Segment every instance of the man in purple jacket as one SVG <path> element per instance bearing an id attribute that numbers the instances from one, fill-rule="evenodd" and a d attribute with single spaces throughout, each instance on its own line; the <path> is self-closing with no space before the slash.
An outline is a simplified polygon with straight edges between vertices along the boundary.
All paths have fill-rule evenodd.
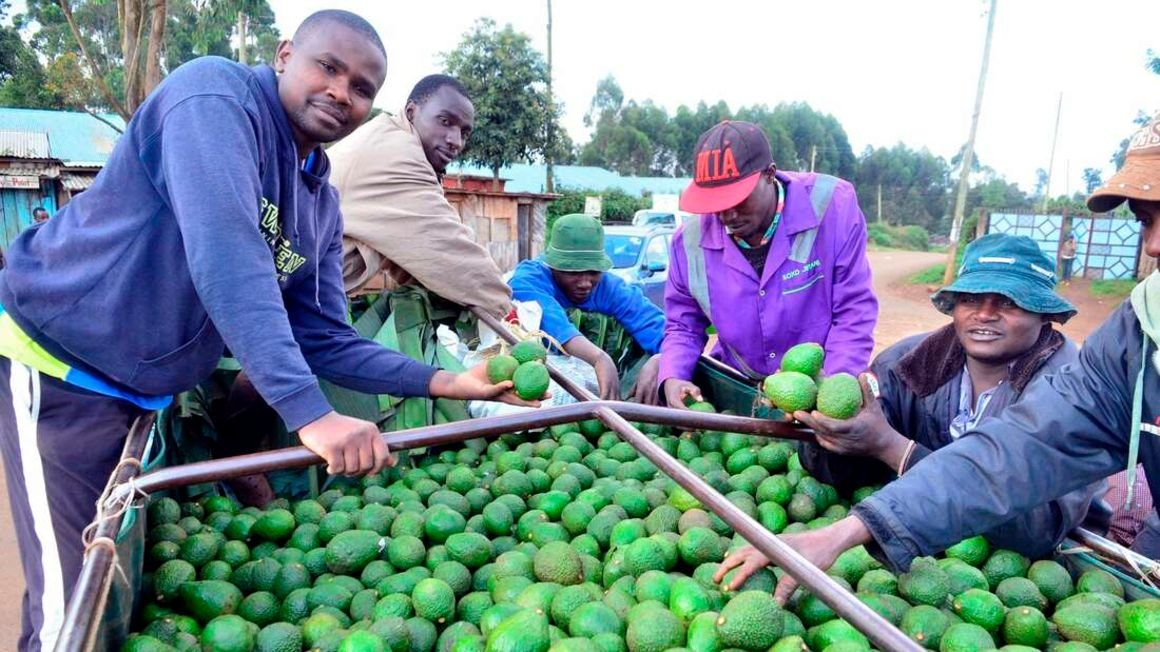
<path id="1" fill-rule="evenodd" d="M 756 124 L 725 120 L 700 136 L 695 153 L 695 179 L 681 196 L 681 210 L 699 214 L 674 236 L 665 304 L 666 322 L 659 376 L 667 404 L 681 408 L 686 397 L 701 399 L 700 389 L 690 382 L 698 358 L 707 343 L 707 327 L 714 326 L 719 336 L 711 356 L 757 380 L 777 370 L 783 353 L 798 342 L 818 342 L 826 350 L 825 373 L 860 372 L 868 367 L 878 309 L 865 250 L 866 224 L 851 183 L 828 175 L 779 171 L 773 162 L 767 137 Z"/>

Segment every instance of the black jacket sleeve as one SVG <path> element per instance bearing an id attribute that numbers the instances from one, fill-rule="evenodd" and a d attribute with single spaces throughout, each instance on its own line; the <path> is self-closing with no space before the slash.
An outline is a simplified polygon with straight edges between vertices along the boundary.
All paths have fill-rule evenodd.
<path id="1" fill-rule="evenodd" d="M 993 529 L 1044 502 L 1102 479 L 1125 467 L 1130 429 L 1132 391 L 1141 360 L 1141 333 L 1129 304 L 1125 303 L 1086 341 L 1078 362 L 1030 383 L 1019 402 L 997 418 L 987 419 L 953 446 L 941 448 L 895 482 L 856 506 L 853 513 L 865 523 L 891 563 L 905 569 L 913 557 L 932 554 L 966 537 Z"/>

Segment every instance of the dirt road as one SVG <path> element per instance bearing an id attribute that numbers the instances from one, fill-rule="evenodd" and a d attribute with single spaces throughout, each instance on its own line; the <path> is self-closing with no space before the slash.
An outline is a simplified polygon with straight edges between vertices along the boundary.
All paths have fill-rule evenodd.
<path id="1" fill-rule="evenodd" d="M 879 321 L 875 333 L 875 354 L 903 337 L 935 329 L 949 322 L 949 318 L 937 312 L 929 301 L 930 289 L 907 284 L 906 280 L 915 273 L 944 260 L 944 254 L 901 251 L 873 251 L 868 254 L 874 277 L 874 287 L 880 303 Z M 0 557 L 0 604 L 8 605 L 0 610 L 0 649 L 10 649 L 7 645 L 15 645 L 20 629 L 20 605 L 24 587 L 3 477 L 0 473 Z M 1078 281 L 1062 291 L 1080 310 L 1080 315 L 1063 328 L 1064 332 L 1080 342 L 1120 301 L 1092 298 L 1082 280 Z"/>
<path id="2" fill-rule="evenodd" d="M 946 255 L 938 253 L 905 251 L 871 251 L 868 255 L 872 269 L 874 289 L 879 301 L 879 319 L 874 333 L 875 341 L 875 355 L 888 346 L 908 336 L 933 330 L 949 323 L 950 319 L 934 309 L 925 292 L 909 292 L 905 285 L 908 279 L 916 273 L 944 260 Z"/>

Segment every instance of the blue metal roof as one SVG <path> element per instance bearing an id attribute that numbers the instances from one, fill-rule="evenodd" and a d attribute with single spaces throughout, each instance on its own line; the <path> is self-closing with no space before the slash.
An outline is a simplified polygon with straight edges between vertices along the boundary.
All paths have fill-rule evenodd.
<path id="1" fill-rule="evenodd" d="M 51 157 L 62 161 L 67 165 L 84 165 L 101 166 L 107 160 L 119 135 L 113 128 L 87 113 L 63 111 L 9 108 L 0 108 L 0 129 L 16 131 L 47 133 Z M 123 128 L 124 122 L 119 116 L 107 114 L 102 117 Z"/>
<path id="2" fill-rule="evenodd" d="M 586 166 L 558 165 L 554 168 L 555 185 L 557 190 L 570 189 L 604 190 L 610 188 L 617 188 L 637 197 L 645 192 L 656 194 L 679 194 L 692 179 L 686 178 L 656 177 L 630 177 L 597 167 Z M 509 192 L 541 193 L 545 191 L 546 165 L 517 164 L 500 169 L 500 177 L 506 180 L 505 189 Z M 491 171 L 482 167 L 467 165 L 455 165 L 448 170 L 449 175 L 462 174 L 491 177 Z"/>

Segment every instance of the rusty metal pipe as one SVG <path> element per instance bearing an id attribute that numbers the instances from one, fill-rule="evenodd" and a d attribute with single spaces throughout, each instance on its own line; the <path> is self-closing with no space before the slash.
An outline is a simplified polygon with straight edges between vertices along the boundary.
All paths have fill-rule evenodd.
<path id="1" fill-rule="evenodd" d="M 1160 576 L 1160 564 L 1110 540 L 1083 528 L 1077 528 L 1067 535 L 1079 544 L 1090 549 L 1099 555 L 1116 561 L 1134 572 L 1133 563 L 1140 572 L 1152 576 L 1154 580 Z"/>
<path id="2" fill-rule="evenodd" d="M 821 570 L 814 566 L 763 526 L 731 503 L 701 478 L 681 464 L 610 408 L 602 407 L 597 409 L 597 416 L 612 430 L 724 521 L 767 557 L 788 573 L 841 616 L 866 635 L 880 648 L 889 652 L 901 651 L 920 652 L 922 648 L 857 598 L 837 584 Z M 794 439 L 814 441 L 811 431 L 797 430 L 785 423 L 771 421 L 794 431 Z"/>
<path id="3" fill-rule="evenodd" d="M 596 411 L 597 416 L 624 440 L 739 533 L 763 554 L 779 566 L 851 624 L 863 633 L 881 649 L 891 652 L 899 651 L 922 652 L 922 648 L 881 616 L 837 584 L 831 578 L 730 502 L 698 476 L 667 453 L 635 428 L 613 409 L 620 406 L 601 405 Z"/>
<path id="4" fill-rule="evenodd" d="M 709 429 L 796 439 L 812 440 L 812 436 L 796 429 L 787 423 L 729 415 L 711 414 L 629 403 L 592 401 L 476 420 L 448 423 L 383 434 L 384 438 L 391 450 L 402 450 L 449 443 L 595 418 L 599 406 L 612 406 L 626 417 L 638 421 L 700 429 Z M 114 495 L 137 491 L 149 493 L 176 487 L 283 469 L 300 468 L 324 462 L 321 457 L 303 447 L 293 447 L 160 469 L 137 478 L 133 486 L 120 485 Z"/>
<path id="5" fill-rule="evenodd" d="M 114 578 L 116 559 L 115 551 L 104 545 L 96 545 L 89 549 L 84 558 L 81 570 L 66 609 L 65 616 L 55 650 L 65 652 L 94 649 L 100 625 L 99 615 L 103 612 Z M 140 460 L 155 420 L 155 413 L 151 412 L 139 417 L 129 429 L 120 460 L 133 459 Z M 96 529 L 94 539 L 107 538 L 115 541 L 123 522 L 124 513 L 101 522 Z M 122 486 L 139 473 L 139 466 L 125 465 L 118 468 L 112 482 L 115 488 Z M 105 501 L 114 495 L 110 492 Z"/>
<path id="6" fill-rule="evenodd" d="M 698 476 L 668 454 L 626 420 L 627 408 L 637 404 L 597 402 L 594 395 L 563 377 L 548 365 L 553 379 L 577 399 L 595 407 L 595 416 L 734 529 L 759 550 L 840 615 L 865 634 L 879 647 L 890 652 L 899 651 L 920 652 L 922 648 L 870 608 L 837 584 L 827 575 L 730 502 Z M 779 437 L 813 441 L 812 433 L 794 428 L 787 423 L 758 420 L 779 425 Z M 476 315 L 508 342 L 514 342 L 514 336 L 489 315 L 476 310 Z M 713 361 L 716 368 L 740 379 L 739 375 L 729 367 Z M 686 417 L 691 410 L 672 410 Z M 728 427 L 709 427 L 715 430 L 728 430 Z M 633 417 L 639 421 L 661 422 Z"/>

